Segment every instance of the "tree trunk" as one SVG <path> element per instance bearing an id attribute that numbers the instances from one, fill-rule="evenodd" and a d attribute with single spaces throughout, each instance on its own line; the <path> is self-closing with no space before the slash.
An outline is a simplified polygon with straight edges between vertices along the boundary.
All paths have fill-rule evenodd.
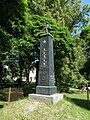
<path id="1" fill-rule="evenodd" d="M 29 81 L 29 69 L 24 70 L 26 71 L 26 80 L 27 84 L 31 83 Z"/>
<path id="2" fill-rule="evenodd" d="M 2 83 L 3 71 L 3 66 L 1 62 L 0 63 L 0 80 Z"/>
<path id="3" fill-rule="evenodd" d="M 21 87 L 22 87 L 22 83 L 21 85 L 22 79 L 22 74 L 23 70 L 24 69 L 20 68 L 20 76 L 18 80 L 18 86 Z"/>

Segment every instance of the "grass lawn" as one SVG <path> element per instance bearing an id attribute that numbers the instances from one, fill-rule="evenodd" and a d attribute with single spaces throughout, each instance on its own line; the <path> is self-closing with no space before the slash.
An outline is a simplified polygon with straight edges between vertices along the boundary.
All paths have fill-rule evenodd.
<path id="1" fill-rule="evenodd" d="M 64 93 L 64 100 L 61 101 L 56 104 L 46 103 L 41 103 L 37 101 L 31 100 L 29 100 L 26 98 L 13 102 L 9 103 L 11 104 L 5 105 L 5 103 L 1 101 L 0 102 L 0 120 L 90 120 L 90 106 L 88 106 L 87 101 L 87 96 L 85 92 L 83 93 L 72 90 L 71 91 L 70 93 Z"/>

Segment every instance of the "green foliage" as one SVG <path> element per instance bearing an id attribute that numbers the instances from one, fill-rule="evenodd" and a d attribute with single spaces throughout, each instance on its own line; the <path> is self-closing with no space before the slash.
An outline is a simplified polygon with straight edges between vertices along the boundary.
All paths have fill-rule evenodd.
<path id="1" fill-rule="evenodd" d="M 24 85 L 23 90 L 24 96 L 27 97 L 28 95 L 28 94 L 32 93 L 30 94 L 35 93 L 36 84 L 34 83 L 29 84 L 31 85 L 26 85 L 28 84 Z"/>
<path id="2" fill-rule="evenodd" d="M 2 73 L 4 72 L 3 69 L 4 71 L 3 66 L 4 65 L 7 59 L 7 55 L 10 51 L 11 47 L 11 38 L 9 34 L 0 26 L 0 81 L 1 81 L 4 74 Z"/>
<path id="3" fill-rule="evenodd" d="M 81 39 L 85 42 L 84 46 L 85 48 L 85 52 L 84 53 L 86 57 L 86 61 L 82 70 L 81 69 L 82 74 L 86 77 L 86 79 L 90 81 L 90 69 L 89 71 L 90 63 L 90 26 L 87 26 L 87 27 L 83 29 L 80 35 Z"/>
<path id="4" fill-rule="evenodd" d="M 0 1 L 0 7 L 1 9 L 0 14 L 2 19 L 0 19 L 0 25 L 6 29 L 7 31 L 11 33 L 12 32 L 11 27 L 11 21 L 13 21 L 17 24 L 18 21 L 19 23 L 19 20 L 23 20 L 23 16 L 24 16 L 26 9 L 27 4 L 26 3 L 24 0 L 17 0 L 19 1 L 15 0 L 11 0 L 13 1 L 7 0 L 4 0 Z M 23 22 L 25 21 L 21 21 Z"/>
<path id="5" fill-rule="evenodd" d="M 0 101 L 4 101 L 5 99 L 5 94 L 4 94 L 2 89 L 0 89 Z"/>
<path id="6" fill-rule="evenodd" d="M 73 51 L 74 58 L 73 62 L 71 66 L 71 72 L 72 70 L 71 75 L 72 77 L 73 75 L 74 82 L 73 80 L 74 84 L 73 83 L 74 87 L 78 85 L 79 84 L 83 83 L 84 84 L 85 83 L 86 85 L 87 82 L 83 76 L 81 75 L 80 71 L 83 67 L 86 60 L 84 53 L 85 49 L 84 46 L 83 48 L 84 43 L 79 37 L 78 35 L 75 40 L 76 41 L 76 45 L 74 46 Z"/>
<path id="7" fill-rule="evenodd" d="M 0 59 L 3 60 L 5 56 L 4 54 L 6 54 L 9 50 L 10 52 L 11 46 L 10 35 L 0 26 Z"/>
<path id="8" fill-rule="evenodd" d="M 0 10 L 0 14 L 2 18 L 1 20 L 0 18 L 0 24 L 9 34 L 10 32 L 11 37 L 12 37 L 11 41 L 12 43 L 11 47 L 12 47 L 10 52 L 8 56 L 10 57 L 10 56 L 12 57 L 8 59 L 7 63 L 9 67 L 11 70 L 12 76 L 12 80 L 14 75 L 12 74 L 17 74 L 19 72 L 21 73 L 19 74 L 22 74 L 23 73 L 19 71 L 21 71 L 26 68 L 27 69 L 28 67 L 28 69 L 32 66 L 30 66 L 32 62 L 32 57 L 31 59 L 33 52 L 32 54 L 33 49 L 32 38 L 31 40 L 30 32 L 31 22 L 29 21 L 28 20 L 29 15 L 28 10 L 27 0 L 18 0 L 20 1 L 15 0 L 9 1 L 11 0 L 2 0 L 4 1 L 0 1 L 0 7 L 2 10 L 1 12 Z M 3 49 L 5 49 L 4 45 L 3 47 L 2 45 Z M 19 76 L 23 77 L 22 76 L 22 75 Z"/>
<path id="9" fill-rule="evenodd" d="M 0 62 L 0 67 L 2 70 L 2 60 L 6 60 L 5 63 L 8 64 L 12 74 L 12 80 L 14 76 L 18 78 L 19 75 L 19 80 L 21 81 L 23 73 L 24 73 L 27 78 L 27 82 L 28 81 L 30 69 L 34 67 L 34 61 L 38 59 L 39 59 L 40 34 L 45 33 L 44 26 L 45 28 L 46 23 L 48 23 L 52 28 L 50 32 L 54 37 L 54 47 L 55 65 L 56 83 L 58 87 L 58 91 L 62 91 L 65 87 L 67 92 L 69 85 L 74 85 L 80 82 L 84 81 L 84 79 L 81 75 L 79 71 L 82 67 L 84 62 L 84 57 L 82 51 L 83 51 L 82 46 L 82 40 L 81 43 L 77 41 L 75 37 L 75 39 L 69 34 L 74 30 L 74 26 L 76 29 L 76 25 L 83 26 L 89 21 L 85 19 L 85 15 L 89 13 L 89 7 L 86 5 L 81 8 L 80 4 L 78 3 L 82 0 L 48 0 L 17 0 L 11 0 L 13 1 L 7 0 L 3 0 L 1 1 L 0 2 L 0 7 L 2 10 L 0 13 L 2 19 L 0 19 L 0 27 L 1 25 L 0 32 Z M 6 58 L 6 57 L 8 54 L 8 62 Z M 66 26 L 68 27 L 63 27 Z M 75 44 L 78 43 L 80 44 Z M 9 50 L 9 55 L 8 53 Z"/>
<path id="10" fill-rule="evenodd" d="M 69 86 L 74 83 L 77 79 L 75 78 L 77 78 L 75 74 L 74 73 L 73 69 L 70 67 L 73 66 L 74 58 L 74 56 L 73 49 L 76 43 L 74 38 L 70 35 L 70 33 L 66 27 L 63 27 L 58 24 L 54 19 L 46 18 L 48 17 L 43 17 L 36 15 L 31 15 L 30 19 L 32 22 L 32 37 L 33 37 L 35 41 L 35 45 L 37 46 L 38 50 L 36 48 L 35 51 L 39 56 L 38 51 L 39 51 L 40 35 L 41 34 L 45 33 L 43 28 L 45 27 L 46 23 L 48 23 L 51 27 L 52 28 L 50 32 L 54 37 L 53 39 L 54 41 L 54 48 L 55 64 L 55 71 L 56 79 L 56 83 L 58 87 L 58 90 L 61 91 L 65 88 L 66 90 L 64 91 L 68 91 Z M 72 74 L 73 72 L 73 76 Z"/>
<path id="11" fill-rule="evenodd" d="M 87 5 L 81 6 L 80 3 L 82 0 L 29 0 L 30 15 L 31 14 L 35 14 L 33 15 L 37 14 L 37 15 L 49 17 L 54 19 L 58 22 L 63 26 L 67 26 L 71 32 L 75 30 L 77 30 L 77 28 L 82 28 L 80 27 L 86 26 L 89 21 L 89 17 L 90 7 Z"/>

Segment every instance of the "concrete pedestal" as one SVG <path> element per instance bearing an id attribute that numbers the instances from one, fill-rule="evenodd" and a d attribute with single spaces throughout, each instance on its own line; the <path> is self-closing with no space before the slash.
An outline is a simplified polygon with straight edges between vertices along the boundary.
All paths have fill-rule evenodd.
<path id="1" fill-rule="evenodd" d="M 52 95 L 48 95 L 34 94 L 29 94 L 28 97 L 30 99 L 39 100 L 37 101 L 44 102 L 50 102 L 54 104 L 60 101 L 61 100 L 63 100 L 63 94 L 56 94 L 58 93 Z"/>

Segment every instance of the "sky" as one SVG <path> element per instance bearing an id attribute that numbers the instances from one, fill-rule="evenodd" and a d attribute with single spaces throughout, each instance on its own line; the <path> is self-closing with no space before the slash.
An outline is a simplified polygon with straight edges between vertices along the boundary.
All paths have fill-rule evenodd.
<path id="1" fill-rule="evenodd" d="M 81 5 L 83 5 L 88 4 L 90 7 L 90 0 L 82 0 Z"/>

